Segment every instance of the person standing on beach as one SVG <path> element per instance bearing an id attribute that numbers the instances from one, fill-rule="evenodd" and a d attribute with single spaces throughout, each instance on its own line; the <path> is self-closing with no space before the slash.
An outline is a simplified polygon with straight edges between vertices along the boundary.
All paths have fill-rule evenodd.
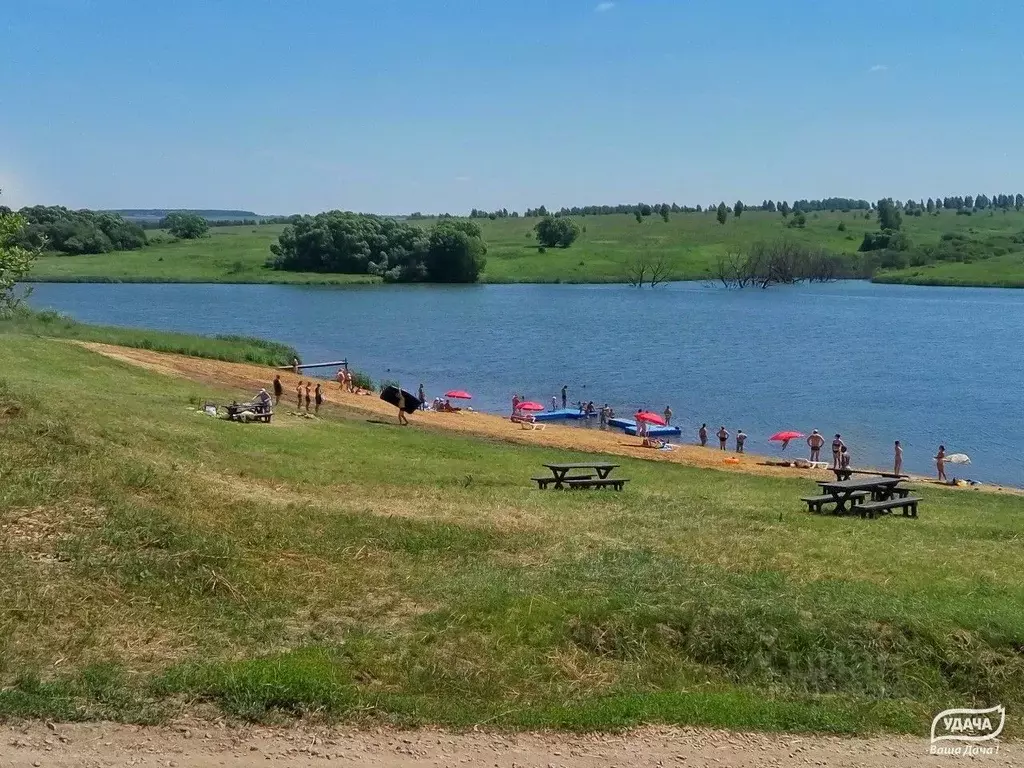
<path id="1" fill-rule="evenodd" d="M 729 433 L 723 425 L 722 425 L 717 433 L 718 438 L 720 443 L 720 450 L 725 451 L 727 450 L 727 442 L 729 437 Z"/>
<path id="2" fill-rule="evenodd" d="M 664 411 L 664 418 L 667 426 L 671 426 L 671 419 L 673 414 L 672 409 L 667 404 Z"/>
<path id="3" fill-rule="evenodd" d="M 940 445 L 937 454 L 935 458 L 938 475 L 938 482 L 947 482 L 947 477 L 945 471 L 945 458 L 946 454 L 944 445 Z"/>
<path id="4" fill-rule="evenodd" d="M 299 361 L 298 357 L 293 357 L 292 366 L 293 373 L 298 374 L 299 370 L 300 361 Z"/>
<path id="5" fill-rule="evenodd" d="M 273 383 L 273 387 L 275 402 L 274 401 L 275 406 L 279 404 L 281 397 L 283 393 L 283 385 L 280 379 L 280 375 L 276 375 Z"/>
<path id="6" fill-rule="evenodd" d="M 305 408 L 307 415 L 310 411 L 311 399 L 311 394 L 312 382 L 307 381 L 305 384 L 305 389 L 304 393 L 305 397 Z"/>
<path id="7" fill-rule="evenodd" d="M 851 456 L 846 445 L 843 445 L 840 452 L 840 468 L 846 470 L 850 469 Z"/>
<path id="8" fill-rule="evenodd" d="M 706 447 L 708 440 L 708 432 L 706 422 L 700 428 L 698 434 L 701 446 Z"/>
<path id="9" fill-rule="evenodd" d="M 551 411 L 554 411 L 558 409 L 557 406 L 557 400 L 555 396 L 552 396 L 551 401 Z"/>
<path id="10" fill-rule="evenodd" d="M 343 368 L 339 368 L 336 375 L 336 379 L 339 384 L 339 388 L 344 392 L 345 386 L 345 371 Z"/>
<path id="11" fill-rule="evenodd" d="M 607 403 L 605 403 L 600 410 L 599 415 L 599 426 L 602 430 L 606 429 L 608 420 L 608 416 L 609 408 Z"/>
<path id="12" fill-rule="evenodd" d="M 567 395 L 568 389 L 567 385 L 563 385 L 561 389 L 561 396 L 562 408 L 565 409 L 567 408 Z"/>
<path id="13" fill-rule="evenodd" d="M 318 415 L 321 406 L 323 402 L 323 394 L 321 384 L 317 383 L 315 390 L 315 414 Z"/>
<path id="14" fill-rule="evenodd" d="M 514 394 L 512 397 L 512 415 L 516 416 L 521 402 L 520 398 L 518 394 Z"/>
<path id="15" fill-rule="evenodd" d="M 894 474 L 898 475 L 902 474 L 903 456 L 903 450 L 900 442 L 898 439 L 894 444 Z"/>
<path id="16" fill-rule="evenodd" d="M 824 439 L 816 428 L 807 439 L 807 443 L 810 449 L 810 461 L 815 462 L 820 461 L 820 451 L 824 444 Z"/>
<path id="17" fill-rule="evenodd" d="M 302 406 L 303 382 L 300 380 L 296 388 L 297 403 L 297 407 L 301 412 Z"/>
<path id="18" fill-rule="evenodd" d="M 418 397 L 420 401 L 420 409 L 426 409 L 426 400 L 424 386 L 421 382 L 418 389 Z"/>
<path id="19" fill-rule="evenodd" d="M 841 468 L 841 453 L 846 447 L 841 438 L 841 435 L 837 433 L 832 443 L 833 465 L 833 469 Z"/>
<path id="20" fill-rule="evenodd" d="M 736 435 L 736 453 L 744 453 L 744 445 L 747 435 L 740 428 Z"/>

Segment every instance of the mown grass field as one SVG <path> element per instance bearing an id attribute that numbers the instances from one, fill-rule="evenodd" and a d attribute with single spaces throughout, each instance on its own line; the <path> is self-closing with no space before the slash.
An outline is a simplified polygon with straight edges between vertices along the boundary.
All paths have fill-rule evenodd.
<path id="1" fill-rule="evenodd" d="M 629 265 L 643 252 L 655 258 L 664 256 L 675 279 L 705 279 L 712 274 L 719 255 L 743 249 L 758 241 L 787 237 L 837 252 L 856 252 L 865 232 L 878 230 L 876 220 L 861 213 L 809 213 L 805 229 L 788 228 L 782 215 L 748 211 L 739 219 L 731 218 L 723 227 L 712 214 L 676 214 L 666 223 L 654 215 L 639 225 L 631 214 L 579 217 L 586 230 L 573 247 L 539 252 L 531 230 L 537 219 L 477 219 L 489 248 L 484 280 L 490 282 L 618 282 L 626 279 Z M 276 241 L 281 225 L 212 228 L 210 237 L 198 241 L 160 242 L 141 251 L 85 256 L 45 256 L 39 260 L 32 275 L 36 280 L 110 281 L 346 283 L 373 281 L 365 276 L 277 272 L 264 267 L 271 243 Z M 904 217 L 904 228 L 915 244 L 935 243 L 944 232 L 961 232 L 979 237 L 999 233 L 1016 233 L 1024 230 L 1024 213 L 983 212 L 967 217 L 946 211 L 937 216 Z M 998 284 L 1024 284 L 1024 252 L 990 263 L 987 259 L 967 266 L 975 284 L 986 284 L 990 274 Z M 912 269 L 899 278 L 913 281 Z M 424 227 L 433 221 L 421 220 Z"/>
<path id="2" fill-rule="evenodd" d="M 336 412 L 319 421 L 279 413 L 270 427 L 226 423 L 189 410 L 197 399 L 237 397 L 113 361 L 63 341 L 0 333 L 0 570 L 0 716 L 155 721 L 185 710 L 263 720 L 307 714 L 336 720 L 606 729 L 641 722 L 699 723 L 743 728 L 861 732 L 879 729 L 924 734 L 934 712 L 952 706 L 1005 704 L 1018 734 L 1024 698 L 1024 559 L 1020 497 L 927 489 L 919 521 L 840 519 L 810 515 L 800 508 L 809 481 L 765 478 L 624 459 L 620 473 L 633 479 L 625 493 L 539 492 L 527 480 L 546 461 L 572 458 L 554 450 L 468 438 Z"/>

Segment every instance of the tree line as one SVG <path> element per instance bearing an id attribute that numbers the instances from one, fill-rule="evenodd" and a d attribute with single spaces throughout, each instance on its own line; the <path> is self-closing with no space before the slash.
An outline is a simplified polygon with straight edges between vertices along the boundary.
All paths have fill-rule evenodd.
<path id="1" fill-rule="evenodd" d="M 299 216 L 284 229 L 277 242 L 271 246 L 272 257 L 266 265 L 276 270 L 376 275 L 388 282 L 472 283 L 478 280 L 485 264 L 486 248 L 478 227 L 472 222 L 450 218 L 442 219 L 428 229 L 404 223 L 388 217 L 339 211 L 329 211 L 312 216 Z"/>
<path id="2" fill-rule="evenodd" d="M 69 254 L 97 254 L 120 250 L 136 250 L 146 245 L 146 236 L 141 226 L 125 219 L 118 214 L 88 210 L 71 210 L 62 206 L 33 206 L 20 209 L 18 213 L 21 223 L 19 230 L 12 238 L 13 244 L 32 250 L 54 251 Z"/>

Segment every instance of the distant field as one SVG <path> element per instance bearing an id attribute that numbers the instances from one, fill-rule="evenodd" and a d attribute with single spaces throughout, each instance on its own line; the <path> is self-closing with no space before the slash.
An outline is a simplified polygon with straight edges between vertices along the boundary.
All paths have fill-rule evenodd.
<path id="1" fill-rule="evenodd" d="M 625 280 L 629 264 L 641 253 L 666 258 L 675 279 L 703 279 L 711 276 L 719 255 L 744 249 L 756 241 L 787 237 L 837 252 L 855 253 L 865 233 L 878 229 L 874 217 L 866 219 L 863 213 L 813 213 L 807 216 L 806 229 L 789 228 L 781 215 L 748 211 L 738 220 L 731 217 L 725 226 L 718 224 L 713 214 L 676 214 L 667 223 L 653 215 L 639 225 L 632 215 L 616 214 L 578 218 L 585 230 L 579 241 L 568 249 L 538 250 L 531 230 L 538 219 L 477 219 L 489 248 L 484 280 L 488 282 L 617 282 Z M 149 236 L 164 240 L 141 251 L 87 256 L 46 256 L 40 259 L 33 274 L 35 280 L 90 281 L 346 283 L 375 281 L 365 276 L 275 272 L 263 266 L 283 225 L 215 227 L 208 238 L 198 241 L 171 242 L 166 232 L 151 232 Z M 935 243 L 945 232 L 960 232 L 973 236 L 1024 231 L 1024 213 L 985 213 L 967 217 L 944 211 L 940 216 L 904 217 L 904 229 L 915 244 Z M 971 285 L 1024 285 L 1024 252 L 963 265 L 947 264 L 930 268 L 916 268 L 882 277 L 906 282 L 925 282 L 948 274 Z M 426 227 L 434 220 L 413 221 Z"/>
<path id="2" fill-rule="evenodd" d="M 888 272 L 875 279 L 879 282 L 943 286 L 987 287 L 1024 288 L 1024 252 L 1017 252 L 969 263 L 941 263 Z"/>

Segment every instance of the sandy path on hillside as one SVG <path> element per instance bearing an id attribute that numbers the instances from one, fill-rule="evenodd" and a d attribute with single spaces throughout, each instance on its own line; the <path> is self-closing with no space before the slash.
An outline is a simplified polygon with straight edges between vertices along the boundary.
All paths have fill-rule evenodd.
<path id="1" fill-rule="evenodd" d="M 518 443 L 668 462 L 726 471 L 777 477 L 801 477 L 809 479 L 830 479 L 834 476 L 828 471 L 763 465 L 764 457 L 745 453 L 737 463 L 726 463 L 723 459 L 737 455 L 695 445 L 677 444 L 670 452 L 641 447 L 639 439 L 614 430 L 585 429 L 552 423 L 546 424 L 543 430 L 525 430 L 505 417 L 474 412 L 440 413 L 421 411 L 410 417 L 411 424 Z M 239 389 L 239 400 L 250 397 L 263 387 L 270 390 L 275 370 L 256 365 L 232 363 L 90 342 L 76 342 L 87 348 L 109 357 L 165 374 L 219 387 Z M 327 401 L 321 411 L 322 417 L 362 415 L 371 416 L 394 422 L 397 410 L 374 395 L 343 393 L 335 382 L 315 378 L 323 384 Z M 280 371 L 285 393 L 274 420 L 290 419 L 294 410 L 294 392 L 297 382 L 310 378 Z M 976 486 L 973 490 L 1018 493 L 1022 491 L 991 486 Z"/>
<path id="2" fill-rule="evenodd" d="M 348 765 L 381 768 L 411 768 L 418 765 L 517 768 L 644 766 L 714 766 L 718 768 L 761 768 L 767 766 L 900 766 L 906 768 L 952 765 L 958 758 L 930 755 L 927 737 L 838 738 L 823 736 L 739 733 L 693 729 L 645 728 L 621 734 L 589 734 L 467 732 L 330 729 L 301 726 L 290 728 L 226 727 L 218 723 L 190 722 L 168 727 L 140 727 L 109 724 L 5 726 L 0 733 L 0 765 L 21 768 L 32 766 L 157 766 L 249 768 L 282 763 L 292 766 Z M 994 767 L 1024 764 L 1024 748 L 1012 743 L 999 745 L 998 754 L 975 757 L 971 763 Z"/>

